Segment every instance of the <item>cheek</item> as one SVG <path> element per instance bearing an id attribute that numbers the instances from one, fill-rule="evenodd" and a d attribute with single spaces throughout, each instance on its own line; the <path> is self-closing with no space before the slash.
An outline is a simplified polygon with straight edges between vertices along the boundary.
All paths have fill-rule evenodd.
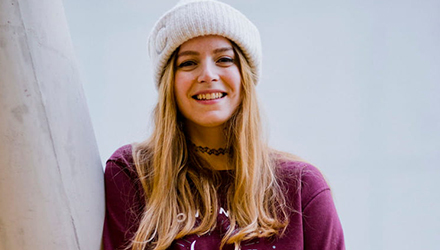
<path id="1" fill-rule="evenodd" d="M 188 92 L 189 84 L 186 84 L 189 82 L 187 78 L 182 74 L 180 74 L 176 73 L 174 84 L 174 86 L 175 96 L 178 102 L 181 98 L 185 97 L 187 92 Z"/>
<path id="2" fill-rule="evenodd" d="M 229 73 L 228 81 L 230 84 L 230 86 L 234 93 L 239 97 L 241 96 L 242 87 L 241 80 L 241 76 L 238 70 L 230 74 Z"/>

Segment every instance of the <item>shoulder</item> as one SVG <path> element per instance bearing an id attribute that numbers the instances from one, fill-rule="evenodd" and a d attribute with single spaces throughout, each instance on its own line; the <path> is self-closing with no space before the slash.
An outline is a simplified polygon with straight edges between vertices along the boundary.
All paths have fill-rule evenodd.
<path id="1" fill-rule="evenodd" d="M 319 169 L 311 164 L 306 162 L 301 161 L 289 160 L 284 160 L 277 163 L 277 172 L 282 185 L 288 188 L 289 192 L 293 191 L 301 197 L 301 205 L 303 209 L 316 197 L 322 193 L 330 190 L 330 189 L 323 175 Z"/>
<path id="2" fill-rule="evenodd" d="M 309 163 L 290 159 L 282 158 L 282 160 L 278 160 L 276 165 L 279 180 L 282 187 L 287 187 L 285 194 L 287 204 L 294 212 L 291 218 L 289 225 L 291 232 L 299 232 L 294 228 L 297 224 L 302 225 L 301 229 L 303 233 L 304 243 L 304 249 L 345 249 L 343 231 L 337 213 L 329 186 L 320 170 L 316 167 Z"/>
<path id="3" fill-rule="evenodd" d="M 127 144 L 127 145 L 122 146 L 115 151 L 110 157 L 107 162 L 109 161 L 122 162 L 126 162 L 128 163 L 133 162 L 132 152 L 132 148 L 133 148 L 131 144 Z"/>
<path id="4" fill-rule="evenodd" d="M 124 145 L 115 151 L 111 157 L 107 161 L 104 175 L 105 185 L 107 200 L 116 199 L 123 197 L 123 199 L 130 199 L 130 203 L 134 200 L 140 199 L 138 195 L 142 192 L 142 188 L 133 159 L 132 152 L 132 145 Z M 119 203 L 117 200 L 112 203 Z M 112 197 L 111 199 L 108 197 Z"/>
<path id="5" fill-rule="evenodd" d="M 281 179 L 288 181 L 293 180 L 290 178 L 299 179 L 303 185 L 311 185 L 319 187 L 324 187 L 329 188 L 321 172 L 318 168 L 311 164 L 306 162 L 300 161 L 283 160 L 276 163 L 277 168 L 277 172 Z"/>
<path id="6" fill-rule="evenodd" d="M 124 174 L 131 177 L 135 174 L 135 168 L 132 153 L 132 145 L 128 144 L 121 147 L 116 150 L 109 158 L 106 163 L 105 174 L 106 178 L 113 177 L 118 176 L 116 175 Z"/>

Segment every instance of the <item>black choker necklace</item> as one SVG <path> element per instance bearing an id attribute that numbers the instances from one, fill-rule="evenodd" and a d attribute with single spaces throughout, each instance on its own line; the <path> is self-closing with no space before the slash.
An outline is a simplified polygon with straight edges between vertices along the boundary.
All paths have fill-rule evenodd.
<path id="1" fill-rule="evenodd" d="M 223 148 L 213 149 L 206 147 L 198 146 L 193 143 L 192 144 L 196 152 L 206 153 L 210 155 L 217 155 L 215 156 L 224 155 L 230 153 L 230 148 Z"/>

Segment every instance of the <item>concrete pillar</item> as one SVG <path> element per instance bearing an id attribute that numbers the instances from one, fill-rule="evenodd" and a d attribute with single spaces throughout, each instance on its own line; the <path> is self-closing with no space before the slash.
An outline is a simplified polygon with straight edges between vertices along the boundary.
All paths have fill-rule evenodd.
<path id="1" fill-rule="evenodd" d="M 0 0 L 0 250 L 61 250 L 78 249 L 89 250 L 100 249 L 104 210 L 103 172 L 82 87 L 80 82 L 62 3 L 60 0 Z"/>

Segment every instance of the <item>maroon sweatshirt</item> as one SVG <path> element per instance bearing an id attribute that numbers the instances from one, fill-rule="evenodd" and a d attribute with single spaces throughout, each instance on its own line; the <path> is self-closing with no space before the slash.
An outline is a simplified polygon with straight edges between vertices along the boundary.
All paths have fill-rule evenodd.
<path id="1" fill-rule="evenodd" d="M 279 169 L 280 183 L 285 188 L 287 203 L 291 207 L 290 222 L 283 236 L 272 238 L 258 238 L 241 243 L 241 250 L 262 250 L 266 249 L 289 250 L 338 250 L 345 249 L 343 232 L 333 201 L 329 187 L 318 169 L 308 163 L 292 161 L 280 163 Z M 134 168 L 130 144 L 120 148 L 111 156 L 106 165 L 105 178 L 106 202 L 106 212 L 103 237 L 104 250 L 111 250 L 122 249 L 127 245 L 137 229 L 144 206 L 143 191 Z M 190 235 L 175 241 L 168 249 L 208 250 L 219 249 L 220 242 L 229 225 L 228 211 L 221 207 L 218 212 L 216 228 L 207 234 L 201 236 L 195 235 Z M 224 171 L 220 174 L 226 179 L 231 177 L 228 171 Z M 234 250 L 233 245 L 226 245 L 223 250 Z"/>

